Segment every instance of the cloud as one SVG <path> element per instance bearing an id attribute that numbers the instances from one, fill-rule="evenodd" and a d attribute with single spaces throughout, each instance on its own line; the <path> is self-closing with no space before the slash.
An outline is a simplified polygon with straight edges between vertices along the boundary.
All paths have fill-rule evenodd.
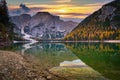
<path id="1" fill-rule="evenodd" d="M 29 12 L 31 10 L 24 4 L 20 4 L 20 8 L 23 10 L 25 11 L 23 12 Z"/>
<path id="2" fill-rule="evenodd" d="M 10 9 L 9 14 L 13 16 L 16 15 L 25 14 L 30 12 L 32 10 L 29 8 L 24 4 L 20 4 L 19 8 L 15 8 L 15 7 L 12 9 Z"/>
<path id="3" fill-rule="evenodd" d="M 56 2 L 58 3 L 48 4 L 35 4 L 31 3 L 26 6 L 25 4 L 25 6 L 31 10 L 27 13 L 34 15 L 32 14 L 34 14 L 38 12 L 49 12 L 54 15 L 57 15 L 63 18 L 74 18 L 78 19 L 78 18 L 82 19 L 93 13 L 95 11 L 99 9 L 99 7 L 100 9 L 102 5 L 106 3 L 106 2 L 99 3 L 89 4 L 85 4 L 80 6 L 80 5 L 73 4 L 69 3 L 66 4 L 66 3 L 59 4 L 59 3 L 64 2 L 71 2 L 71 0 L 57 0 Z M 14 5 L 15 6 L 9 6 L 10 9 L 8 10 L 12 11 L 16 9 L 19 9 L 19 7 Z"/>
<path id="4" fill-rule="evenodd" d="M 70 0 L 58 0 L 54 2 L 58 3 L 68 3 L 72 1 Z"/>
<path id="5" fill-rule="evenodd" d="M 104 4 L 102 3 L 96 3 L 92 4 L 86 4 L 86 6 L 102 6 Z"/>
<path id="6" fill-rule="evenodd" d="M 39 11 L 44 12 L 49 12 L 55 15 L 57 15 L 64 18 L 84 18 L 96 10 L 96 6 L 90 6 L 86 5 L 82 6 L 78 6 L 70 4 L 66 4 L 56 5 L 58 4 L 52 5 L 53 4 L 49 5 L 47 4 L 43 4 L 41 5 L 28 5 L 28 6 L 30 10 L 29 14 L 30 13 L 31 14 L 35 14 L 37 12 L 41 12 Z M 15 10 L 15 5 L 14 8 Z M 17 9 L 17 6 L 16 7 Z"/>
<path id="7" fill-rule="evenodd" d="M 107 0 L 109 1 L 105 1 L 96 3 L 90 4 L 86 4 L 86 6 L 91 6 L 98 7 L 99 6 L 100 7 L 105 4 L 111 2 L 115 0 Z"/>
<path id="8" fill-rule="evenodd" d="M 71 18 L 84 18 L 89 15 L 91 14 L 78 13 L 57 13 L 58 15 L 65 16 L 69 16 L 70 17 L 71 15 Z"/>

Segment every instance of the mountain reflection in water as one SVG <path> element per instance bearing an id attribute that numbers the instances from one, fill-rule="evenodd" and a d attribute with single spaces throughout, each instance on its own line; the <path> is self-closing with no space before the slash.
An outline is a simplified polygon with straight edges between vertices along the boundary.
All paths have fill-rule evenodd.
<path id="1" fill-rule="evenodd" d="M 89 66 L 93 68 L 95 70 L 99 72 L 104 76 L 109 79 L 114 80 L 119 80 L 120 78 L 120 44 L 118 43 L 66 43 L 66 47 L 69 49 L 78 57 Z"/>
<path id="2" fill-rule="evenodd" d="M 20 52 L 25 49 L 24 54 L 28 54 L 32 55 L 38 59 L 40 60 L 40 63 L 44 66 L 42 67 L 47 67 L 49 66 L 50 71 L 56 74 L 57 74 L 68 77 L 68 78 L 78 80 L 83 80 L 87 79 L 88 80 L 94 80 L 92 79 L 99 80 L 119 80 L 120 78 L 120 63 L 119 65 L 120 59 L 120 44 L 116 43 L 63 43 L 38 43 L 30 45 L 29 45 L 30 47 L 26 49 L 25 46 L 23 47 L 24 44 L 15 44 L 7 48 L 4 48 L 4 50 L 8 50 Z"/>

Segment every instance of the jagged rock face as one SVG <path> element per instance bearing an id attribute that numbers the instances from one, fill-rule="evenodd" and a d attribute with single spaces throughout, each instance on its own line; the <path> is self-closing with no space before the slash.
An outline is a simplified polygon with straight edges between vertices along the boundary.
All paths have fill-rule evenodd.
<path id="1" fill-rule="evenodd" d="M 22 31 L 20 30 L 26 26 L 28 26 L 29 22 L 31 18 L 31 16 L 27 14 L 23 14 L 23 15 L 11 17 L 12 22 L 17 26 L 14 28 L 14 32 L 18 34 L 22 34 L 20 32 Z"/>
<path id="2" fill-rule="evenodd" d="M 86 40 L 91 39 L 89 40 L 93 39 L 96 40 L 111 39 L 120 39 L 120 1 L 118 0 L 114 0 L 116 1 L 112 1 L 112 2 L 105 5 L 100 9 L 89 16 L 82 21 L 71 33 L 67 35 L 65 39 L 78 40 L 84 40 L 88 39 Z"/>
<path id="3" fill-rule="evenodd" d="M 109 21 L 109 23 L 110 25 L 106 27 L 111 27 L 113 29 L 120 29 L 120 1 L 118 0 L 116 0 L 103 6 L 100 11 L 101 11 L 101 12 L 100 16 L 102 17 L 99 17 L 100 20 L 104 22 Z"/>
<path id="4" fill-rule="evenodd" d="M 115 15 L 114 10 L 115 12 L 116 8 L 111 6 L 104 6 L 101 10 L 101 16 L 100 14 L 99 18 L 101 21 L 105 21 L 108 16 L 109 21 L 110 20 L 112 20 Z"/>
<path id="5" fill-rule="evenodd" d="M 31 18 L 29 27 L 30 31 L 32 34 L 31 35 L 39 37 L 42 36 L 46 29 L 46 28 L 49 29 L 50 29 L 54 26 L 56 26 L 57 29 L 58 26 L 56 24 L 56 20 L 59 20 L 59 17 L 58 16 L 54 16 L 46 12 L 39 12 Z"/>
<path id="6" fill-rule="evenodd" d="M 11 18 L 14 23 L 14 24 L 19 25 L 18 28 L 21 29 L 21 27 L 28 26 L 28 24 L 31 18 L 31 16 L 27 14 L 23 14 L 23 15 L 11 17 Z"/>
<path id="7" fill-rule="evenodd" d="M 38 13 L 31 17 L 30 15 L 26 14 L 21 15 L 19 16 L 15 16 L 11 17 L 11 19 L 16 26 L 16 28 L 15 32 L 17 32 L 16 30 L 20 29 L 19 30 L 20 33 L 20 30 L 24 27 L 25 32 L 35 37 L 41 37 L 45 34 L 47 33 L 52 36 L 56 33 L 56 36 L 60 31 L 62 35 L 64 31 L 64 35 L 65 35 L 71 31 L 73 31 L 71 30 L 77 26 L 77 23 L 75 22 L 70 21 L 64 22 L 62 19 L 61 21 L 59 16 L 54 16 L 47 12 L 38 12 Z"/>

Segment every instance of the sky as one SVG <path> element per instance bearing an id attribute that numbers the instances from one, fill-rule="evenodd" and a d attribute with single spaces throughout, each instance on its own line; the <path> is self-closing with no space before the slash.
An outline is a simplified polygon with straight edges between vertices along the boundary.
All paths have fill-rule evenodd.
<path id="1" fill-rule="evenodd" d="M 22 3 L 26 5 L 26 6 L 30 8 L 34 8 L 36 9 L 32 12 L 49 12 L 54 15 L 60 16 L 62 19 L 67 20 L 72 20 L 78 22 L 79 22 L 89 15 L 93 13 L 95 11 L 102 7 L 102 5 L 103 5 L 109 2 L 114 1 L 112 0 L 6 0 L 8 4 L 9 10 L 12 10 L 20 7 L 18 6 Z"/>

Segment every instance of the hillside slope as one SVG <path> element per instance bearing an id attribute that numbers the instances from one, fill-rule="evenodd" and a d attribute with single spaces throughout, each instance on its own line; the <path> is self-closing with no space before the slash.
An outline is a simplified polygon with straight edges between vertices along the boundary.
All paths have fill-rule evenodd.
<path id="1" fill-rule="evenodd" d="M 113 1 L 105 5 L 103 5 L 103 7 L 97 11 L 93 13 L 93 14 L 89 16 L 85 19 L 70 33 L 65 37 L 65 40 L 120 40 L 120 1 L 118 0 L 114 0 L 116 1 Z"/>

